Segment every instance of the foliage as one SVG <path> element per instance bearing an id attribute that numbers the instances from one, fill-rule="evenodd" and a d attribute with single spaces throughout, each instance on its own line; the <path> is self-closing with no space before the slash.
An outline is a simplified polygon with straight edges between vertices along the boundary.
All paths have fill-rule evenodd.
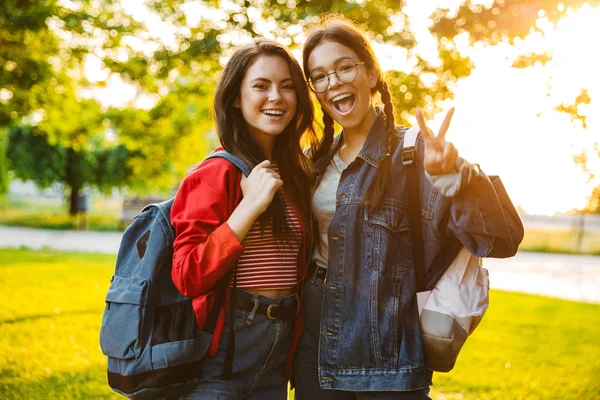
<path id="1" fill-rule="evenodd" d="M 588 129 L 587 122 L 586 105 L 589 105 L 592 101 L 587 89 L 582 88 L 579 94 L 575 99 L 573 104 L 562 103 L 554 108 L 558 111 L 567 114 L 574 125 L 580 125 L 585 135 L 592 135 L 595 133 Z M 600 132 L 597 132 L 595 137 L 591 140 L 594 142 L 591 146 L 583 148 L 579 154 L 574 155 L 574 160 L 588 176 L 588 182 L 594 182 L 598 175 L 598 171 L 594 170 L 591 166 L 594 161 L 600 160 Z M 600 214 L 600 184 L 594 188 L 588 200 L 588 203 L 584 211 Z"/>
<path id="2" fill-rule="evenodd" d="M 50 31 L 46 24 L 46 20 L 53 15 L 55 9 L 53 1 L 45 1 L 25 2 L 4 0 L 0 14 L 0 128 L 4 127 L 17 120 L 20 116 L 28 114 L 42 105 L 36 95 L 43 92 L 53 77 L 54 73 L 50 60 L 58 51 L 58 40 Z"/>
<path id="3" fill-rule="evenodd" d="M 585 1 L 581 0 L 536 0 L 532 1 L 518 0 L 496 0 L 486 6 L 468 0 L 459 6 L 457 10 L 440 9 L 433 14 L 431 32 L 438 36 L 439 40 L 453 40 L 456 36 L 464 33 L 468 34 L 470 43 L 480 42 L 490 45 L 494 45 L 504 42 L 514 43 L 519 39 L 524 39 L 531 33 L 536 33 L 543 37 L 546 33 L 544 29 L 548 24 L 538 22 L 547 22 L 555 24 L 574 10 L 585 5 L 592 6 L 600 6 L 600 0 Z M 591 132 L 587 127 L 587 117 L 586 110 L 590 110 L 591 98 L 587 88 L 583 88 L 573 103 L 562 103 L 554 109 L 569 116 L 574 126 L 583 130 L 588 137 L 586 141 L 590 144 L 578 151 L 574 156 L 574 160 L 588 176 L 588 184 L 598 177 L 598 171 L 593 169 L 594 161 L 600 160 L 600 137 L 597 136 L 598 132 Z M 541 48 L 537 51 L 528 51 L 517 56 L 512 65 L 516 68 L 526 68 L 538 65 L 545 65 L 554 61 L 552 51 Z M 591 194 L 585 212 L 600 212 L 600 185 L 598 185 Z M 551 90 L 557 69 L 557 67 L 549 72 L 548 86 Z"/>
<path id="4" fill-rule="evenodd" d="M 125 187 L 134 192 L 166 192 L 172 190 L 191 165 L 202 159 L 216 142 L 215 138 L 206 136 L 214 129 L 211 116 L 212 98 L 222 60 L 230 54 L 233 47 L 253 37 L 265 36 L 275 38 L 293 47 L 298 47 L 304 40 L 306 31 L 324 13 L 339 13 L 354 20 L 365 29 L 374 42 L 406 48 L 408 69 L 390 72 L 390 84 L 399 123 L 406 123 L 416 106 L 425 106 L 425 113 L 436 112 L 437 101 L 452 97 L 451 84 L 470 73 L 472 67 L 469 60 L 443 46 L 439 48 L 439 63 L 432 65 L 414 54 L 415 39 L 403 10 L 404 1 L 361 1 L 253 0 L 229 2 L 226 7 L 218 1 L 190 2 L 183 0 L 149 0 L 137 5 L 142 12 L 134 11 L 131 4 L 119 1 L 6 0 L 0 12 L 0 69 L 0 128 L 21 125 L 31 126 L 36 135 L 46 135 L 48 146 L 40 145 L 49 151 L 32 150 L 40 160 L 36 175 L 33 166 L 17 173 L 18 177 L 36 176 L 42 186 L 55 181 L 65 182 L 72 187 L 71 196 L 87 184 L 102 188 Z M 135 93 L 117 105 L 98 102 L 98 92 L 109 87 L 116 81 L 133 88 Z M 77 165 L 79 173 L 65 179 L 65 159 L 69 154 L 72 166 Z M 113 174 L 99 167 L 112 168 L 124 161 L 125 171 Z M 12 166 L 30 165 L 22 147 L 18 154 L 25 158 Z M 85 66 L 91 63 L 97 64 L 97 74 L 91 76 Z M 429 74 L 431 82 L 423 83 L 422 74 Z M 107 143 L 107 135 L 112 137 L 112 143 Z"/>
<path id="5" fill-rule="evenodd" d="M 576 98 L 574 104 L 562 104 L 554 108 L 558 111 L 568 114 L 571 118 L 571 122 L 575 123 L 578 121 L 583 129 L 587 129 L 587 115 L 580 113 L 580 106 L 587 105 L 591 103 L 591 99 L 587 89 L 581 89 L 580 94 Z"/>
<path id="6" fill-rule="evenodd" d="M 40 1 L 21 2 L 16 0 L 7 2 L 0 12 L 0 66 L 0 120 L 0 126 L 13 127 L 13 137 L 21 141 L 9 145 L 18 150 L 11 158 L 16 175 L 25 179 L 30 178 L 44 187 L 54 182 L 65 182 L 71 189 L 71 206 L 77 193 L 87 184 L 106 191 L 113 187 L 127 187 L 132 191 L 142 192 L 146 191 L 163 192 L 171 191 L 185 171 L 204 156 L 213 141 L 204 137 L 210 129 L 208 112 L 213 81 L 202 74 L 197 74 L 193 83 L 171 82 L 164 95 L 152 98 L 156 106 L 150 111 L 128 104 L 124 109 L 103 107 L 89 94 L 107 85 L 106 80 L 90 82 L 85 74 L 84 64 L 90 56 L 103 55 L 108 59 L 135 56 L 128 43 L 137 35 L 144 37 L 143 26 L 123 10 L 120 1 L 89 2 L 85 1 L 66 2 Z M 137 69 L 135 76 L 124 73 L 122 78 L 135 85 L 154 81 L 145 69 Z M 23 136 L 24 128 L 20 125 L 29 126 L 34 135 Z M 139 97 L 152 95 L 141 90 Z"/>
<path id="7" fill-rule="evenodd" d="M 86 55 L 99 45 L 106 53 L 115 50 L 125 32 L 132 32 L 141 26 L 124 14 L 117 0 L 64 2 L 57 0 L 3 0 L 0 15 L 0 67 L 0 97 L 2 105 L 0 109 L 0 127 L 20 122 L 21 118 L 41 109 L 46 110 L 57 107 L 60 103 L 46 101 L 48 93 L 60 94 L 67 70 L 71 73 L 70 79 L 76 79 Z"/>
<path id="8" fill-rule="evenodd" d="M 99 348 L 98 338 L 106 291 L 114 268 L 115 256 L 92 254 L 21 250 L 0 250 L 2 276 L 0 290 L 7 295 L 0 312 L 0 391 L 5 399 L 122 399 L 110 390 L 106 382 L 106 361 Z M 567 399 L 595 398 L 600 390 L 597 376 L 600 371 L 600 350 L 597 345 L 597 338 L 600 333 L 600 306 L 519 294 L 492 291 L 490 309 L 479 327 L 467 342 L 454 370 L 448 374 L 434 374 L 433 398 L 460 399 Z"/>
<path id="9" fill-rule="evenodd" d="M 435 12 L 432 17 L 434 24 L 431 31 L 440 37 L 452 38 L 461 33 L 468 32 L 471 42 L 483 42 L 496 45 L 506 38 L 512 42 L 517 38 L 523 38 L 533 31 L 543 32 L 536 24 L 537 18 L 544 17 L 553 23 L 568 15 L 570 9 L 579 7 L 586 3 L 593 6 L 600 4 L 600 0 L 496 0 L 488 5 L 482 5 L 468 0 L 461 4 L 456 13 L 446 9 L 440 9 Z"/>
<path id="10" fill-rule="evenodd" d="M 394 88 L 392 100 L 397 118 L 397 123 L 408 125 L 408 119 L 414 115 L 417 107 L 422 107 L 428 112 L 440 111 L 438 105 L 441 101 L 453 98 L 453 93 L 449 88 L 456 80 L 470 75 L 473 66 L 471 60 L 461 56 L 458 51 L 445 49 L 441 45 L 439 51 L 441 62 L 437 65 L 433 65 L 418 57 L 419 62 L 411 74 L 400 71 L 390 71 L 387 75 L 387 80 L 390 87 Z M 425 84 L 423 77 L 435 75 L 436 79 L 430 84 Z"/>
<path id="11" fill-rule="evenodd" d="M 9 135 L 8 158 L 17 178 L 24 180 L 31 180 L 43 189 L 57 182 L 63 183 L 68 190 L 68 194 L 71 198 L 70 207 L 71 216 L 76 213 L 75 202 L 80 191 L 86 186 L 92 186 L 102 190 L 107 191 L 114 187 L 118 187 L 128 180 L 132 174 L 132 168 L 128 166 L 129 159 L 133 158 L 135 154 L 122 145 L 110 147 L 103 147 L 100 139 L 95 140 L 97 145 L 92 148 L 89 142 L 79 148 L 65 147 L 59 143 L 51 143 L 50 136 L 38 127 L 15 125 L 10 130 Z M 75 130 L 79 135 L 83 135 L 81 126 L 74 126 Z"/>
<path id="12" fill-rule="evenodd" d="M 451 39 L 462 33 L 468 33 L 470 43 L 480 42 L 495 45 L 505 41 L 515 43 L 516 39 L 523 39 L 532 32 L 544 34 L 543 29 L 536 23 L 542 18 L 554 24 L 569 14 L 573 9 L 578 8 L 585 4 L 593 6 L 600 4 L 600 0 L 533 0 L 496 0 L 487 6 L 467 0 L 455 12 L 447 9 L 439 9 L 432 15 L 433 25 L 430 31 L 441 39 L 446 38 Z M 517 68 L 525 68 L 540 63 L 544 65 L 552 60 L 552 54 L 544 50 L 534 52 L 528 51 L 518 56 L 515 60 L 513 66 Z"/>
<path id="13" fill-rule="evenodd" d="M 407 123 L 408 116 L 413 114 L 416 106 L 425 106 L 425 113 L 430 114 L 437 110 L 435 101 L 452 97 L 451 85 L 458 79 L 469 75 L 472 67 L 469 59 L 461 57 L 456 51 L 449 51 L 440 45 L 439 54 L 440 64 L 434 67 L 411 51 L 416 42 L 406 16 L 403 12 L 404 1 L 345 1 L 267 0 L 235 1 L 226 8 L 219 8 L 220 3 L 215 1 L 204 2 L 201 6 L 201 17 L 193 19 L 190 4 L 182 1 L 149 1 L 149 7 L 163 19 L 175 27 L 173 41 L 169 46 L 157 44 L 158 50 L 150 54 L 139 54 L 123 62 L 104 59 L 105 65 L 112 70 L 134 79 L 139 71 L 151 71 L 152 79 L 143 80 L 144 89 L 150 90 L 167 85 L 172 80 L 194 82 L 197 75 L 212 77 L 219 64 L 215 63 L 223 54 L 227 56 L 236 44 L 260 36 L 275 38 L 292 47 L 297 47 L 302 44 L 309 28 L 319 20 L 319 16 L 330 13 L 341 14 L 351 19 L 365 29 L 373 42 L 399 46 L 407 50 L 407 62 L 415 65 L 405 71 L 392 71 L 389 75 L 391 93 L 395 98 L 396 112 L 399 123 Z M 429 72 L 434 81 L 432 85 L 424 85 L 420 75 Z"/>

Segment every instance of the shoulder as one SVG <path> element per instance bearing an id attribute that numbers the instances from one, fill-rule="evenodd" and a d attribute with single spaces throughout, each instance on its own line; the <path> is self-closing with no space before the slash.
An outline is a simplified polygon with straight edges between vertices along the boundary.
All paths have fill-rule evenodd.
<path id="1" fill-rule="evenodd" d="M 223 158 L 211 158 L 200 163 L 193 167 L 188 173 L 182 186 L 194 186 L 201 183 L 208 185 L 217 191 L 224 193 L 230 192 L 233 186 L 238 186 L 243 173 L 233 164 L 229 161 Z"/>
<path id="2" fill-rule="evenodd" d="M 406 132 L 410 127 L 409 127 L 402 125 L 396 125 L 394 131 L 394 133 L 398 139 L 403 139 L 404 135 Z"/>
<path id="3" fill-rule="evenodd" d="M 397 125 L 395 128 L 394 133 L 398 141 L 398 143 L 397 150 L 398 150 L 404 147 L 403 144 L 404 138 L 408 130 L 415 127 L 406 126 L 402 125 Z M 423 147 L 421 146 L 424 142 L 423 138 L 420 132 L 419 132 L 416 140 L 418 144 L 417 147 Z"/>

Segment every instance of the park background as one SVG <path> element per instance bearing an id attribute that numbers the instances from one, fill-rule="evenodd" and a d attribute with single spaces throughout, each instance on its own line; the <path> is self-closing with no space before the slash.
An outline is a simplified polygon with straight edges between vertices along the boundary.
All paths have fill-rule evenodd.
<path id="1" fill-rule="evenodd" d="M 368 33 L 387 76 L 399 123 L 413 126 L 415 107 L 422 107 L 436 129 L 448 108 L 457 108 L 447 137 L 467 160 L 478 163 L 489 174 L 499 174 L 523 217 L 527 233 L 517 258 L 500 263 L 490 260 L 493 288 L 492 295 L 489 313 L 467 344 L 453 373 L 435 375 L 432 396 L 437 399 L 563 399 L 600 398 L 600 305 L 600 281 L 600 55 L 600 1 L 505 0 L 487 1 L 350 0 L 346 1 L 264 0 L 202 1 L 166 0 L 2 0 L 0 8 L 0 233 L 0 247 L 21 247 L 0 250 L 0 287 L 4 300 L 0 313 L 0 399 L 115 399 L 105 381 L 105 360 L 99 349 L 98 336 L 104 298 L 114 267 L 115 255 L 51 249 L 40 235 L 48 235 L 65 244 L 68 232 L 100 242 L 104 236 L 84 236 L 93 233 L 120 236 L 124 201 L 166 198 L 173 195 L 187 170 L 217 146 L 212 117 L 212 99 L 219 72 L 234 47 L 255 37 L 272 37 L 290 46 L 299 58 L 306 31 L 324 13 L 335 12 L 357 21 Z M 514 291 L 549 295 L 554 298 L 518 293 Z M 578 282 L 568 287 L 559 282 Z M 23 235 L 23 243 L 12 240 Z"/>

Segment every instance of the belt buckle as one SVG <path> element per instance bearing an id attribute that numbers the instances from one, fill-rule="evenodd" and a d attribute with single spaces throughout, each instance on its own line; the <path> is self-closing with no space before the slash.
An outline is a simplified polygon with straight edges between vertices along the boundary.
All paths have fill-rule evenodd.
<path id="1" fill-rule="evenodd" d="M 327 269 L 322 267 L 318 267 L 318 268 L 315 275 L 317 279 L 321 279 L 325 284 L 327 273 Z"/>
<path id="2" fill-rule="evenodd" d="M 277 304 L 271 304 L 267 309 L 267 316 L 268 318 L 273 320 L 274 319 L 278 319 L 270 314 L 273 308 L 279 308 L 279 305 Z"/>

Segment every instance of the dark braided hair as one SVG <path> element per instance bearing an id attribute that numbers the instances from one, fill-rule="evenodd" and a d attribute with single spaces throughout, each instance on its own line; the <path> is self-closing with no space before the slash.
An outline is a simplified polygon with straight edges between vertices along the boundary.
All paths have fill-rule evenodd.
<path id="1" fill-rule="evenodd" d="M 379 91 L 384 106 L 383 110 L 385 119 L 387 139 L 386 154 L 379 165 L 375 179 L 369 187 L 363 200 L 363 204 L 368 204 L 372 210 L 376 209 L 379 205 L 386 186 L 391 165 L 391 156 L 396 145 L 395 127 L 392 100 L 387 84 L 384 79 L 383 73 L 375 54 L 367 38 L 358 26 L 343 17 L 336 15 L 331 15 L 324 18 L 320 24 L 311 31 L 303 48 L 303 65 L 304 73 L 307 79 L 311 76 L 308 67 L 308 61 L 311 53 L 318 45 L 325 41 L 336 42 L 353 50 L 358 56 L 361 62 L 365 62 L 367 68 L 377 73 L 378 80 L 376 86 L 371 91 L 372 96 Z M 333 142 L 334 131 L 333 118 L 323 109 L 323 119 L 324 127 L 323 136 L 317 150 L 310 151 L 313 162 L 325 155 Z"/>
<path id="2" fill-rule="evenodd" d="M 331 146 L 333 142 L 335 132 L 334 131 L 334 121 L 332 117 L 322 108 L 323 114 L 323 122 L 324 126 L 323 131 L 323 136 L 318 146 L 311 147 L 311 152 L 310 157 L 314 162 L 324 156 Z"/>

